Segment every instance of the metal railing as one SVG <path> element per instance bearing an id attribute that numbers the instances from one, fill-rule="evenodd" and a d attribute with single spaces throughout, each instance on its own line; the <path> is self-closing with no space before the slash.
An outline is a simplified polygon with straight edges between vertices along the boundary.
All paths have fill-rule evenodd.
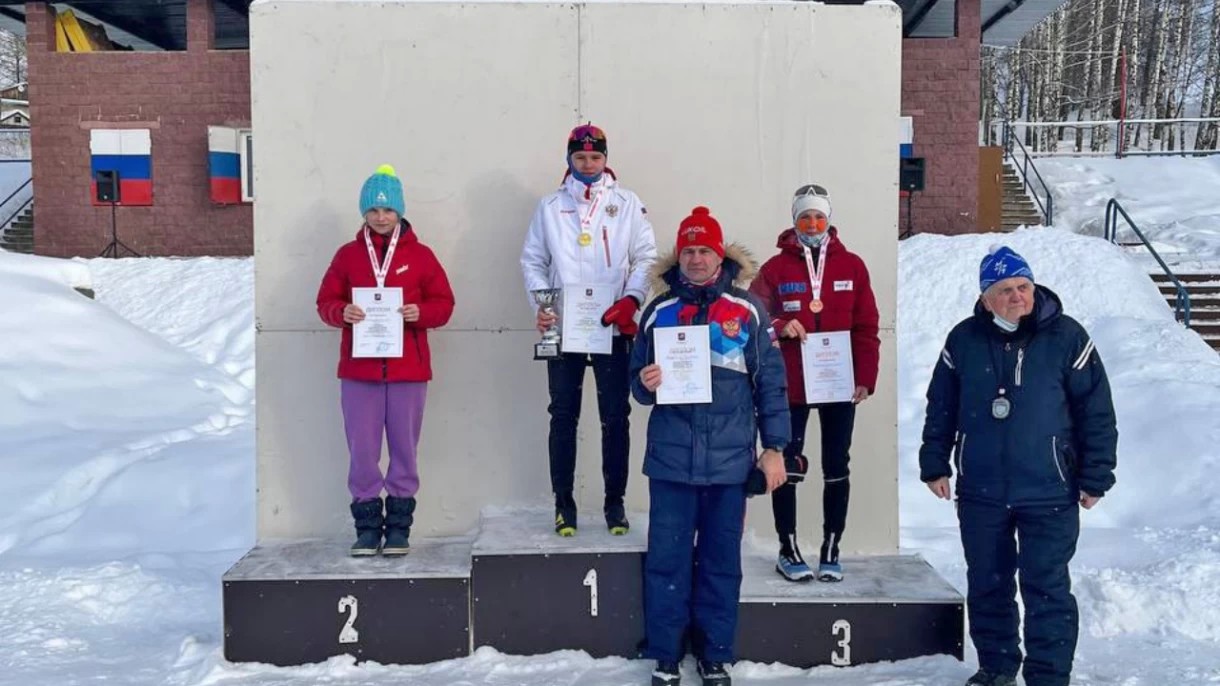
<path id="1" fill-rule="evenodd" d="M 1004 155 L 1012 161 L 1014 167 L 1019 169 L 1022 177 L 1023 189 L 1032 195 L 1044 220 L 1044 224 L 1048 226 L 1053 225 L 1053 198 L 1049 187 L 1041 176 L 1034 164 L 1031 156 L 1017 136 L 1013 136 L 1013 129 L 1006 121 L 1003 131 Z M 1045 196 L 1045 203 L 1031 181 L 1030 174 L 1031 169 Z M 1020 152 L 1021 158 L 1019 165 L 1013 147 L 1014 142 Z"/>
<path id="2" fill-rule="evenodd" d="M 32 204 L 33 198 L 31 197 L 23 203 L 0 224 L 0 232 L 8 228 L 13 220 L 28 207 Z"/>
<path id="3" fill-rule="evenodd" d="M 1120 216 L 1125 220 L 1128 226 L 1139 238 L 1169 278 L 1175 288 L 1175 317 L 1189 328 L 1191 321 L 1191 306 L 1189 294 L 1186 289 L 1153 247 L 1151 243 L 1116 199 L 1110 199 L 1106 206 L 1104 234 L 1106 240 L 1117 245 L 1118 220 Z"/>
<path id="4" fill-rule="evenodd" d="M 33 201 L 33 195 L 26 200 L 0 224 L 0 234 L 4 233 L 9 227 L 13 220 L 25 210 Z M 15 197 L 26 188 L 32 184 L 32 176 L 13 191 L 2 201 L 0 201 L 0 211 Z"/>
<path id="5" fill-rule="evenodd" d="M 1093 120 L 1033 121 L 992 120 L 984 123 L 982 135 L 990 142 L 995 140 L 997 126 L 1001 135 L 1006 137 L 1011 129 L 1017 138 L 1026 138 L 1032 149 L 1030 155 L 1034 157 L 1064 156 L 1079 157 L 1176 156 L 1203 156 L 1220 154 L 1214 127 L 1220 126 L 1220 117 L 1180 117 L 1182 118 Z M 1199 135 L 1210 131 L 1211 135 Z"/>

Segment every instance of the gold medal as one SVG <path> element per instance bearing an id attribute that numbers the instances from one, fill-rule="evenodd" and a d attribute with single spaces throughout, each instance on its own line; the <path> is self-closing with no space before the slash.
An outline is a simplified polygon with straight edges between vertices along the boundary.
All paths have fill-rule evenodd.
<path id="1" fill-rule="evenodd" d="M 816 314 L 822 311 L 824 306 L 822 301 L 820 299 L 816 299 L 810 301 L 809 307 L 810 311 Z"/>
<path id="2" fill-rule="evenodd" d="M 582 232 L 579 236 L 578 243 L 583 247 L 589 246 L 592 242 L 592 235 L 586 232 Z"/>

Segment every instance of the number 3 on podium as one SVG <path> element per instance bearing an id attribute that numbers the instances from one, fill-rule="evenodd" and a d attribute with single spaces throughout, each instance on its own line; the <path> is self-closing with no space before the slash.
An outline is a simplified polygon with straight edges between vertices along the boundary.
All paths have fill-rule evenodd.
<path id="1" fill-rule="evenodd" d="M 838 642 L 837 646 L 843 652 L 832 651 L 831 658 L 832 665 L 837 666 L 847 666 L 851 665 L 851 653 L 850 649 L 851 635 L 851 625 L 846 619 L 838 619 L 832 626 L 832 634 L 837 636 L 841 634 L 842 638 Z"/>

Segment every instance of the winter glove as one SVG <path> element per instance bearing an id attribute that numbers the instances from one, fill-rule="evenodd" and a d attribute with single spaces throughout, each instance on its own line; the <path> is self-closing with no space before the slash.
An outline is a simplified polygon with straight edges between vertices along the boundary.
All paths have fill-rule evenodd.
<path id="1" fill-rule="evenodd" d="M 784 460 L 787 477 L 786 483 L 795 484 L 803 481 L 808 470 L 808 458 L 803 455 L 785 456 Z M 751 470 L 746 483 L 747 497 L 766 494 L 766 475 L 757 467 Z"/>
<path id="2" fill-rule="evenodd" d="M 603 315 L 601 322 L 603 326 L 617 325 L 623 335 L 632 336 L 636 334 L 638 327 L 633 319 L 639 307 L 639 303 L 633 296 L 625 296 L 614 303 Z"/>
<path id="3" fill-rule="evenodd" d="M 796 455 L 791 457 L 785 456 L 785 465 L 788 476 L 787 483 L 799 483 L 803 481 L 808 470 L 808 458 L 803 455 Z"/>

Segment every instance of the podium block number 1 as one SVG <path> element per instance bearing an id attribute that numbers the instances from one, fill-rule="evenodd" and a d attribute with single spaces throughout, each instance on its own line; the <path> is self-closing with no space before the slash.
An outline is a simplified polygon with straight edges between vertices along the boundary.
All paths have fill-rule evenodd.
<path id="1" fill-rule="evenodd" d="M 589 569 L 583 580 L 583 585 L 589 588 L 590 600 L 590 616 L 594 617 L 598 617 L 598 579 L 596 569 Z"/>
<path id="2" fill-rule="evenodd" d="M 359 633 L 354 627 L 358 614 L 358 599 L 351 594 L 340 599 L 338 603 L 338 611 L 341 615 L 350 609 L 350 613 L 339 634 L 338 640 L 340 644 L 350 644 L 359 642 Z"/>

